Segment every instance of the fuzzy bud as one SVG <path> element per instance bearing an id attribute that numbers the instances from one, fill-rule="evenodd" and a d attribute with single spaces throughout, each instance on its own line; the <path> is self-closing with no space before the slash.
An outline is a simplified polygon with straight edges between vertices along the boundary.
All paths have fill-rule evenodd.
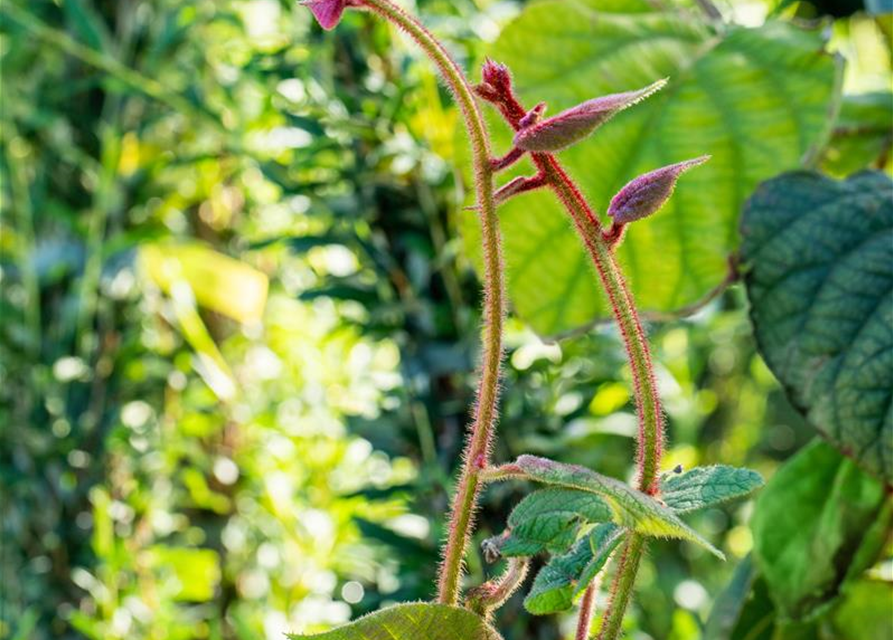
<path id="1" fill-rule="evenodd" d="M 663 206 L 673 193 L 678 177 L 688 169 L 705 163 L 712 156 L 707 155 L 671 165 L 647 173 L 636 178 L 623 187 L 613 198 L 608 209 L 607 215 L 612 217 L 616 224 L 626 224 L 646 217 L 656 212 Z"/>
<path id="2" fill-rule="evenodd" d="M 300 4 L 308 7 L 322 28 L 326 30 L 332 30 L 339 22 L 345 8 L 352 6 L 360 6 L 360 0 L 303 0 Z"/>
<path id="3" fill-rule="evenodd" d="M 528 151 L 549 153 L 559 151 L 585 138 L 617 113 L 653 94 L 666 84 L 666 80 L 659 80 L 651 85 L 637 91 L 614 94 L 593 99 L 571 108 L 545 120 L 536 123 L 519 131 L 514 138 L 514 145 Z"/>
<path id="4" fill-rule="evenodd" d="M 482 67 L 482 79 L 483 83 L 491 87 L 500 95 L 506 95 L 511 92 L 511 76 L 508 68 L 504 65 L 487 58 Z"/>

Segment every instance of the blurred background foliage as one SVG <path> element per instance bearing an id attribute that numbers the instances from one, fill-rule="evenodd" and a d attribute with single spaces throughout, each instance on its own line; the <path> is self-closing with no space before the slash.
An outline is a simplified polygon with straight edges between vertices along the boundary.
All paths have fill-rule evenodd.
<path id="1" fill-rule="evenodd" d="M 0 31 L 2 59 L 2 170 L 0 398 L 0 638 L 190 639 L 209 638 L 280 638 L 283 631 L 321 631 L 389 602 L 430 598 L 445 514 L 474 385 L 479 313 L 479 286 L 458 235 L 465 184 L 456 169 L 455 114 L 445 90 L 408 44 L 379 22 L 352 13 L 334 33 L 322 35 L 304 8 L 279 0 L 2 0 Z M 813 437 L 755 351 L 742 290 L 735 285 L 692 317 L 656 323 L 651 328 L 669 425 L 668 466 L 722 463 L 752 466 L 767 475 Z M 517 319 L 509 321 L 499 461 L 529 451 L 623 477 L 630 475 L 635 422 L 621 345 L 610 325 L 557 344 L 546 344 Z M 680 3 L 678 11 L 717 11 L 729 19 L 755 25 L 771 14 L 793 21 L 820 21 L 846 62 L 842 116 L 824 157 L 824 168 L 838 175 L 890 161 L 890 15 L 870 16 L 860 1 Z M 704 513 L 695 524 L 731 557 L 724 565 L 689 545 L 658 544 L 644 567 L 630 625 L 640 638 L 699 638 L 713 601 L 752 546 L 749 503 Z M 416 9 L 464 63 L 475 59 L 524 5 L 510 0 L 418 0 Z M 515 598 L 498 616 L 507 640 L 550 640 L 568 635 L 568 620 L 530 617 Z M 499 531 L 521 492 L 508 484 L 486 492 L 477 542 Z M 475 551 L 469 559 L 471 585 L 493 572 Z M 859 619 L 860 612 L 843 609 L 840 620 Z"/>

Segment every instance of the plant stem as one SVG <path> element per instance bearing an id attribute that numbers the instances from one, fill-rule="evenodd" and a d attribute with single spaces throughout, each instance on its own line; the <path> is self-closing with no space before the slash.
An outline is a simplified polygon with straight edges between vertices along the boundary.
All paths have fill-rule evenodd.
<path id="1" fill-rule="evenodd" d="M 611 598 L 603 618 L 598 640 L 614 640 L 620 636 L 624 615 L 630 601 L 639 565 L 646 547 L 646 541 L 643 535 L 636 533 L 631 533 L 624 544 L 611 589 Z"/>
<path id="2" fill-rule="evenodd" d="M 587 588 L 580 603 L 580 609 L 575 636 L 575 640 L 588 640 L 589 638 L 592 614 L 593 613 L 595 596 L 598 589 L 598 582 L 594 580 Z"/>
<path id="3" fill-rule="evenodd" d="M 438 602 L 453 605 L 458 602 L 464 557 L 473 522 L 473 517 L 481 484 L 479 474 L 488 464 L 497 411 L 499 379 L 502 355 L 502 330 L 504 314 L 503 268 L 500 247 L 501 242 L 495 208 L 490 150 L 486 128 L 467 79 L 442 45 L 415 19 L 388 0 L 362 0 L 364 6 L 397 26 L 414 40 L 439 70 L 459 105 L 471 143 L 475 181 L 476 199 L 482 232 L 484 271 L 484 304 L 482 334 L 482 365 L 473 426 L 463 454 L 463 468 L 451 509 L 450 526 L 438 583 Z"/>

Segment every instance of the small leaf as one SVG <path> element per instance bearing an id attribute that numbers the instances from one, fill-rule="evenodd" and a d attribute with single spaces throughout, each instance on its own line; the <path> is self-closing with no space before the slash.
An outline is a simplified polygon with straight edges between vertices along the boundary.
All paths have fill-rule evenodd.
<path id="1" fill-rule="evenodd" d="M 524 603 L 526 610 L 535 615 L 545 615 L 569 609 L 572 605 L 574 600 L 589 584 L 604 566 L 611 554 L 620 542 L 624 534 L 624 530 L 613 524 L 608 523 L 596 526 L 590 534 L 577 541 L 568 553 L 554 557 L 538 574 Z"/>
<path id="2" fill-rule="evenodd" d="M 661 497 L 666 505 L 678 513 L 686 513 L 710 507 L 730 500 L 748 495 L 763 484 L 762 476 L 751 470 L 719 465 L 720 466 L 699 467 L 682 474 L 675 474 L 665 477 L 661 483 Z"/>
<path id="3" fill-rule="evenodd" d="M 872 563 L 883 546 L 889 521 L 889 509 L 885 510 L 885 492 L 881 483 L 861 470 L 824 441 L 816 440 L 799 452 L 776 472 L 757 500 L 751 524 L 754 538 L 754 559 L 781 614 L 794 619 L 807 618 L 820 607 L 835 598 L 841 585 L 857 564 L 863 570 Z M 883 535 L 873 535 L 876 524 Z M 864 542 L 871 548 L 861 548 Z"/>
<path id="4" fill-rule="evenodd" d="M 845 453 L 855 458 L 868 471 L 893 484 L 893 422 L 890 411 L 893 400 L 893 200 L 893 181 L 881 172 L 863 172 L 839 182 L 817 173 L 802 171 L 785 174 L 762 184 L 746 204 L 741 225 L 743 240 L 741 249 L 747 291 L 758 346 L 767 363 L 810 424 Z"/>
<path id="5" fill-rule="evenodd" d="M 724 559 L 724 555 L 682 521 L 668 508 L 650 496 L 636 490 L 613 478 L 607 477 L 580 466 L 564 464 L 535 456 L 523 455 L 513 464 L 531 479 L 550 484 L 591 492 L 600 496 L 610 507 L 616 523 L 648 536 L 677 538 L 692 541 L 702 546 L 718 557 Z"/>
<path id="6" fill-rule="evenodd" d="M 465 609 L 432 603 L 413 603 L 398 605 L 369 614 L 347 625 L 325 633 L 312 635 L 296 634 L 286 634 L 292 640 L 383 640 L 387 639 L 450 640 L 502 640 L 500 635 L 481 618 Z"/>
<path id="7" fill-rule="evenodd" d="M 558 488 L 549 488 L 536 491 L 527 496 L 513 509 L 508 519 L 508 531 L 500 537 L 490 541 L 492 549 L 505 557 L 533 555 L 545 549 L 553 553 L 560 553 L 565 551 L 575 542 L 580 526 L 585 523 L 609 522 L 612 518 L 612 511 L 600 497 L 589 492 Z"/>

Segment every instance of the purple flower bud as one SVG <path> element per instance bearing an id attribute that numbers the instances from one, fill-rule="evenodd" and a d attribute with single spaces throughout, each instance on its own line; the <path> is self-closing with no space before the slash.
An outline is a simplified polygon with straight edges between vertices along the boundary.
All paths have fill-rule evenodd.
<path id="1" fill-rule="evenodd" d="M 613 198 L 608 209 L 607 215 L 613 217 L 615 224 L 625 224 L 644 218 L 658 211 L 666 202 L 672 194 L 678 178 L 682 173 L 695 166 L 705 163 L 712 156 L 707 155 L 671 165 L 647 173 L 636 178 L 623 187 Z"/>
<path id="2" fill-rule="evenodd" d="M 660 80 L 647 87 L 636 91 L 603 96 L 583 103 L 519 131 L 514 138 L 515 146 L 531 152 L 557 152 L 585 138 L 594 130 L 620 111 L 634 104 L 656 92 L 666 84 L 666 80 Z"/>
<path id="3" fill-rule="evenodd" d="M 331 30 L 338 24 L 345 8 L 351 6 L 360 6 L 360 0 L 303 0 L 299 3 L 308 7 L 311 11 L 322 28 L 326 30 Z"/>
<path id="4" fill-rule="evenodd" d="M 511 91 L 511 76 L 508 68 L 504 65 L 487 58 L 482 67 L 482 82 L 494 88 L 498 94 L 503 95 Z"/>

